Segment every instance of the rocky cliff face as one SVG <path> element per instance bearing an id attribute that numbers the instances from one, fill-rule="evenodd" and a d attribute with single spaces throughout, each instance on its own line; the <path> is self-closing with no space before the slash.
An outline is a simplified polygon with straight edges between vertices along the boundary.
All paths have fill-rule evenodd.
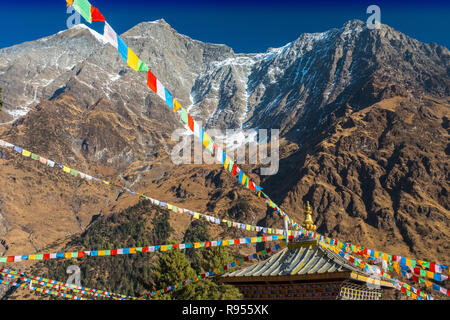
<path id="1" fill-rule="evenodd" d="M 350 21 L 341 28 L 314 34 L 305 34 L 283 47 L 258 54 L 237 54 L 225 45 L 206 44 L 179 34 L 162 20 L 140 24 L 123 34 L 123 38 L 192 115 L 210 128 L 280 128 L 282 134 L 280 171 L 276 176 L 263 177 L 261 184 L 279 205 L 298 220 L 302 220 L 302 201 L 311 200 L 320 232 L 386 251 L 448 263 L 449 204 L 448 131 L 450 96 L 450 54 L 447 48 L 421 43 L 385 26 L 378 30 L 368 30 L 361 21 Z M 171 111 L 146 87 L 145 74 L 137 74 L 124 63 L 114 48 L 104 43 L 100 35 L 85 27 L 79 26 L 50 37 L 0 50 L 0 87 L 4 88 L 5 108 L 0 114 L 0 138 L 92 174 L 125 184 L 151 196 L 202 212 L 210 212 L 218 216 L 233 216 L 234 220 L 281 225 L 280 219 L 267 211 L 263 202 L 250 192 L 244 190 L 217 166 L 196 165 L 176 166 L 169 159 L 171 147 L 170 134 L 175 128 L 182 127 Z M 15 155 L 0 151 L 0 172 L 4 182 L 0 192 L 0 249 L 9 254 L 40 250 L 50 243 L 86 229 L 96 215 L 114 213 L 137 202 L 135 197 L 125 196 L 115 201 L 118 191 L 74 180 Z M 177 237 L 181 237 L 189 222 L 173 216 L 172 224 L 177 226 Z M 243 165 L 257 182 L 258 166 Z M 241 200 L 251 204 L 245 211 L 239 210 Z"/>

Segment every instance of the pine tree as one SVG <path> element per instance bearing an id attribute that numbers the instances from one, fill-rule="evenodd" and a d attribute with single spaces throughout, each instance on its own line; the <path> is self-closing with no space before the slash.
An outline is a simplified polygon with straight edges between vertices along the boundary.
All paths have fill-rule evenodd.
<path id="1" fill-rule="evenodd" d="M 237 288 L 220 283 L 215 279 L 203 279 L 180 288 L 176 289 L 168 293 L 154 297 L 155 299 L 196 300 L 226 300 L 240 299 L 241 296 Z M 197 274 L 184 253 L 178 250 L 168 252 L 160 253 L 159 260 L 154 267 L 153 275 L 152 275 L 158 290 L 187 279 L 194 278 Z"/>

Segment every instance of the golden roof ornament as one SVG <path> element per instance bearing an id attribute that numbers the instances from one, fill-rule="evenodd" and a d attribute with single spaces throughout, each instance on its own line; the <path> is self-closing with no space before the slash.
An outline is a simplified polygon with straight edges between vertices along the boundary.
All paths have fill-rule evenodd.
<path id="1" fill-rule="evenodd" d="M 305 209 L 305 214 L 306 216 L 304 222 L 302 223 L 302 227 L 309 231 L 315 231 L 317 228 L 312 219 L 312 215 L 311 208 L 309 202 L 310 201 L 307 201 Z"/>

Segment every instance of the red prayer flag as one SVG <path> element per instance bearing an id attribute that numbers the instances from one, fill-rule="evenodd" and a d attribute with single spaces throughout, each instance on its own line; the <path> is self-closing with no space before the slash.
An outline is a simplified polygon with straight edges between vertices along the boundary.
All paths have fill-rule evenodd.
<path id="1" fill-rule="evenodd" d="M 7 262 L 14 262 L 15 257 L 13 256 L 8 256 L 7 258 Z"/>
<path id="2" fill-rule="evenodd" d="M 44 254 L 43 257 L 44 260 L 49 259 L 50 259 L 50 254 Z"/>
<path id="3" fill-rule="evenodd" d="M 418 277 L 414 275 L 413 274 L 413 278 L 412 276 L 414 282 L 418 283 Z"/>
<path id="4" fill-rule="evenodd" d="M 191 131 L 193 132 L 194 130 L 194 121 L 192 117 L 191 118 L 190 114 L 186 115 L 188 116 L 188 125 Z"/>
<path id="5" fill-rule="evenodd" d="M 157 93 L 157 80 L 156 78 L 150 70 L 148 72 L 148 76 L 147 83 L 150 89 L 156 93 Z"/>
<path id="6" fill-rule="evenodd" d="M 435 272 L 435 263 L 431 262 L 430 265 L 429 271 Z"/>
<path id="7" fill-rule="evenodd" d="M 240 244 L 240 243 L 239 239 L 234 239 L 234 244 Z"/>
<path id="8" fill-rule="evenodd" d="M 117 249 L 112 249 L 111 251 L 111 255 L 117 255 Z"/>
<path id="9" fill-rule="evenodd" d="M 233 165 L 232 171 L 232 175 L 235 176 L 237 172 L 237 166 L 235 162 Z"/>
<path id="10" fill-rule="evenodd" d="M 98 9 L 92 6 L 91 7 L 91 13 L 92 21 L 95 22 L 104 22 L 106 21 L 104 17 L 99 11 Z"/>
<path id="11" fill-rule="evenodd" d="M 172 248 L 175 249 L 179 247 L 179 244 L 174 244 Z"/>
<path id="12" fill-rule="evenodd" d="M 84 257 L 85 256 L 84 251 L 79 251 L 78 253 L 78 257 Z"/>

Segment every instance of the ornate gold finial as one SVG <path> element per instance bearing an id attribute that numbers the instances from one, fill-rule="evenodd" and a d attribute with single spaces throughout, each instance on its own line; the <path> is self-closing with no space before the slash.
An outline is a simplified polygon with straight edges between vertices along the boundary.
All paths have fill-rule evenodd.
<path id="1" fill-rule="evenodd" d="M 306 230 L 311 231 L 315 231 L 317 228 L 312 219 L 312 215 L 311 208 L 309 202 L 310 201 L 307 201 L 305 209 L 305 214 L 306 216 L 304 221 L 302 225 Z"/>

